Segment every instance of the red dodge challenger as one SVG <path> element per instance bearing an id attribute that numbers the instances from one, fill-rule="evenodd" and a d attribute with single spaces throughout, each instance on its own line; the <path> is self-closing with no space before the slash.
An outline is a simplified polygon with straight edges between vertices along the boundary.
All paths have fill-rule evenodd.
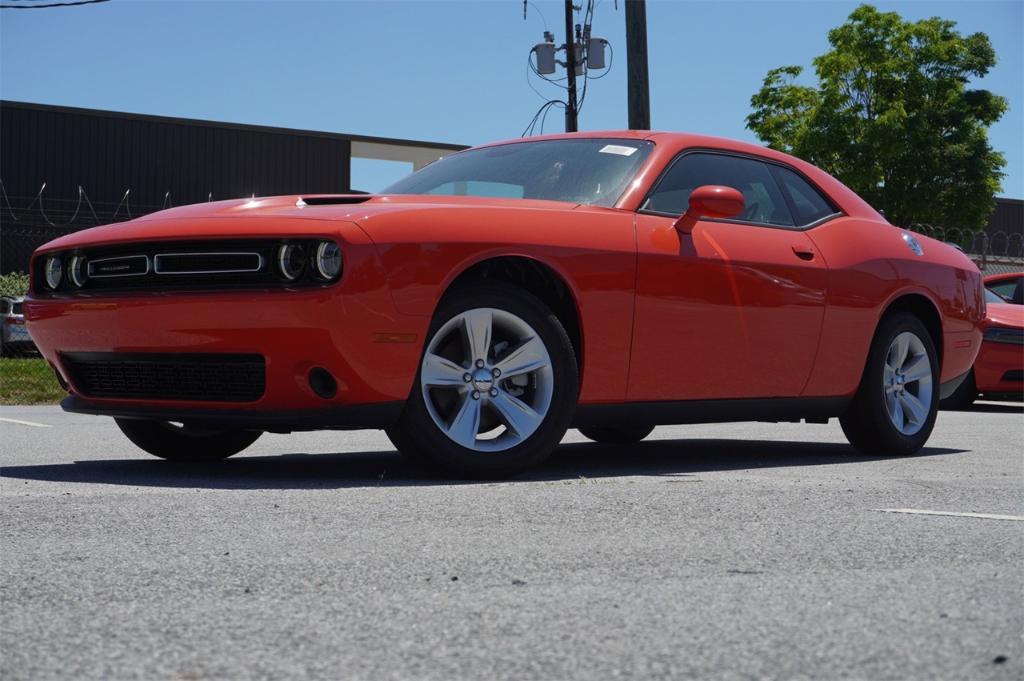
<path id="1" fill-rule="evenodd" d="M 310 195 L 226 201 L 182 207 L 58 238 L 35 252 L 27 314 L 32 335 L 70 394 L 61 404 L 68 411 L 112 416 L 131 441 L 159 458 L 206 461 L 237 454 L 266 431 L 383 428 L 401 452 L 451 474 L 472 477 L 506 476 L 524 470 L 547 457 L 571 425 L 598 443 L 641 441 L 658 424 L 759 420 L 823 422 L 837 416 L 852 445 L 866 454 L 905 455 L 921 449 L 932 431 L 939 402 L 964 380 L 980 347 L 985 305 L 980 273 L 964 254 L 940 242 L 896 228 L 840 182 L 798 159 L 757 146 L 697 135 L 630 131 L 548 136 L 482 146 L 437 161 L 375 195 Z"/>
<path id="2" fill-rule="evenodd" d="M 980 396 L 986 399 L 1019 401 L 1024 399 L 1024 305 L 1019 304 L 1024 275 L 1016 273 L 1008 275 L 996 275 L 985 278 L 987 309 L 987 316 L 982 325 L 983 333 L 983 342 L 973 368 L 968 376 L 952 394 L 942 400 L 940 407 L 952 409 L 966 409 Z M 1007 293 L 1010 299 L 998 295 L 1000 291 Z M 1019 301 L 1012 304 L 1009 300 Z"/>

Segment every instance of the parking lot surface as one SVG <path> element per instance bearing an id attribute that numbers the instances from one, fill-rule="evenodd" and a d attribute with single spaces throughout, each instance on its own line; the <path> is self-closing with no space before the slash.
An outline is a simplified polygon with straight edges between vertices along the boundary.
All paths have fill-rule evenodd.
<path id="1" fill-rule="evenodd" d="M 159 461 L 132 447 L 109 419 L 65 414 L 52 407 L 5 407 L 0 412 L 3 518 L 0 528 L 0 677 L 7 679 L 238 679 L 304 676 L 379 679 L 611 679 L 700 678 L 1019 679 L 1024 675 L 1024 466 L 1024 417 L 1020 405 L 981 405 L 972 412 L 943 412 L 927 449 L 912 458 L 864 458 L 847 446 L 838 425 L 746 424 L 663 427 L 638 446 L 612 447 L 588 443 L 572 430 L 551 461 L 522 479 L 493 483 L 462 483 L 433 479 L 403 463 L 380 432 L 266 435 L 244 454 L 214 465 L 190 466 Z"/>

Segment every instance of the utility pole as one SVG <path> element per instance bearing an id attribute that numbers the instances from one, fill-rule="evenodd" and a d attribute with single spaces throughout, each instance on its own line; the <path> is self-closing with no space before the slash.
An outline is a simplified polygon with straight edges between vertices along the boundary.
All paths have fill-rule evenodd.
<path id="1" fill-rule="evenodd" d="M 568 95 L 565 113 L 565 126 L 566 132 L 574 132 L 578 131 L 576 80 L 576 44 L 574 28 L 574 9 L 572 0 L 565 0 L 565 39 L 567 82 Z"/>
<path id="2" fill-rule="evenodd" d="M 628 125 L 630 129 L 646 130 L 651 129 L 647 48 L 647 33 L 645 0 L 625 0 L 624 7 L 626 26 L 628 108 Z"/>
<path id="3" fill-rule="evenodd" d="M 565 132 L 578 132 L 579 109 L 586 97 L 587 79 L 592 78 L 590 71 L 606 71 L 612 64 L 605 59 L 611 44 L 607 39 L 592 33 L 592 29 L 595 0 L 587 0 L 580 5 L 574 5 L 572 0 L 564 0 L 565 42 L 562 46 L 556 46 L 554 32 L 544 30 L 543 41 L 534 45 L 528 57 L 527 81 L 537 94 L 546 99 L 523 132 L 523 137 L 533 133 L 538 123 L 543 132 L 545 117 L 554 105 L 565 105 Z M 561 98 L 561 94 L 556 98 L 547 98 L 530 84 L 530 71 L 539 78 L 565 92 L 565 102 Z M 566 68 L 566 83 L 562 84 L 560 79 L 549 78 L 560 67 Z M 573 14 L 581 10 L 583 19 L 582 24 L 575 24 Z M 577 96 L 577 78 L 582 78 L 582 101 Z M 525 20 L 530 2 L 526 0 L 522 6 Z M 565 60 L 558 59 L 558 53 L 565 51 Z"/>

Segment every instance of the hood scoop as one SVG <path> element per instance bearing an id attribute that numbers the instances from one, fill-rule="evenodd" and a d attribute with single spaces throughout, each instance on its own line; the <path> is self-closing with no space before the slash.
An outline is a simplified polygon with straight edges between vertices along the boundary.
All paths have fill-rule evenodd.
<path id="1" fill-rule="evenodd" d="M 343 195 L 298 197 L 295 205 L 299 207 L 308 205 L 311 206 L 334 205 L 361 204 L 369 200 L 373 197 L 365 193 L 360 195 Z"/>

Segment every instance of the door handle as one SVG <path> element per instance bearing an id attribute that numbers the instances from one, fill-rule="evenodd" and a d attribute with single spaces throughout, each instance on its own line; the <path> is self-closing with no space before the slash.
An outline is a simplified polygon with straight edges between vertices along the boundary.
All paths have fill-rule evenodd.
<path id="1" fill-rule="evenodd" d="M 793 245 L 792 249 L 795 255 L 801 259 L 807 261 L 813 260 L 815 256 L 815 252 L 812 247 L 803 245 Z"/>

